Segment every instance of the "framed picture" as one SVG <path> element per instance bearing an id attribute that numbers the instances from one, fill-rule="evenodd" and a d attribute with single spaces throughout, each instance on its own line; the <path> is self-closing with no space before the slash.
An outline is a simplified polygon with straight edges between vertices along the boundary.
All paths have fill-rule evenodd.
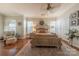
<path id="1" fill-rule="evenodd" d="M 77 19 L 77 26 L 79 26 L 79 19 Z"/>
<path id="2" fill-rule="evenodd" d="M 79 26 L 79 11 L 76 12 L 78 13 L 77 20 L 77 26 Z"/>
<path id="3" fill-rule="evenodd" d="M 77 11 L 78 15 L 78 19 L 79 17 L 79 11 Z"/>
<path id="4" fill-rule="evenodd" d="M 76 26 L 77 24 L 77 20 L 75 19 L 73 20 L 71 20 L 71 26 Z"/>
<path id="5" fill-rule="evenodd" d="M 18 22 L 19 27 L 22 23 L 20 22 Z"/>
<path id="6" fill-rule="evenodd" d="M 79 14 L 78 10 L 77 12 L 71 14 L 70 17 L 70 24 L 71 26 L 75 26 L 79 25 L 78 12 Z"/>

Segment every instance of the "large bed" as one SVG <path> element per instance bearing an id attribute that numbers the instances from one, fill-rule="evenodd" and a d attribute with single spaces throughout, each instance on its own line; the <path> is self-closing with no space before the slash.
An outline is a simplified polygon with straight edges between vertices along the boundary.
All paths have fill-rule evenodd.
<path id="1" fill-rule="evenodd" d="M 32 39 L 31 43 L 32 47 L 39 46 L 56 46 L 57 48 L 61 48 L 61 38 L 58 38 L 56 34 L 52 33 L 54 34 L 46 33 L 31 33 L 31 35 L 30 35 Z"/>
<path id="2" fill-rule="evenodd" d="M 40 23 L 36 25 L 36 32 L 35 33 L 31 33 L 30 36 L 32 40 L 31 43 L 32 47 L 39 46 L 55 46 L 59 48 L 61 48 L 61 39 L 57 37 L 58 36 L 54 33 L 50 34 L 52 33 L 49 33 L 48 28 L 49 30 L 49 26 L 46 24 L 45 24 L 43 20 L 39 22 Z"/>

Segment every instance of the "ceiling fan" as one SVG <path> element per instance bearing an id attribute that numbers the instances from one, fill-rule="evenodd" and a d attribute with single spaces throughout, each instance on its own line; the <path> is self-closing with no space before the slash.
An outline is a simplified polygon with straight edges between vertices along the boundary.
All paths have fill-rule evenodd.
<path id="1" fill-rule="evenodd" d="M 51 3 L 48 3 L 47 6 L 46 10 L 49 10 L 55 8 L 51 6 Z"/>
<path id="2" fill-rule="evenodd" d="M 60 6 L 60 3 L 46 3 L 44 10 L 45 10 L 42 14 L 41 12 L 41 16 L 44 16 L 49 14 L 47 13 L 53 12 L 57 9 L 56 8 Z"/>
<path id="3" fill-rule="evenodd" d="M 46 11 L 42 13 L 41 16 L 45 16 L 48 15 L 49 10 L 53 9 L 53 6 L 52 8 L 51 3 L 46 3 L 46 6 L 44 10 Z"/>

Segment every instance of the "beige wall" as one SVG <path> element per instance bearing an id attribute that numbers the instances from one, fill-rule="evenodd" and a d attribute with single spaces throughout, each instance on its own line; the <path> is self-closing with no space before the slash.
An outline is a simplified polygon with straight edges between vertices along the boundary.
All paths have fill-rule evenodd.
<path id="1" fill-rule="evenodd" d="M 4 16 L 0 14 L 0 37 L 4 35 L 3 34 L 4 30 L 3 31 L 4 27 L 3 28 L 4 25 L 4 21 L 3 23 L 4 19 Z"/>

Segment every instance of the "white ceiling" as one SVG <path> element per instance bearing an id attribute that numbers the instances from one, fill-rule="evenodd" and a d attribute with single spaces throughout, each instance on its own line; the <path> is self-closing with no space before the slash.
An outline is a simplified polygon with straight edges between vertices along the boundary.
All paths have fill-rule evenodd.
<path id="1" fill-rule="evenodd" d="M 52 10 L 49 11 L 51 12 L 47 12 L 45 9 L 47 5 L 46 3 L 0 3 L 0 13 L 10 16 L 17 16 L 22 15 L 26 17 L 42 17 L 40 18 L 45 17 L 57 17 L 61 15 L 66 11 L 70 9 L 68 8 L 70 8 L 76 4 L 66 4 L 68 3 L 64 4 L 61 4 L 60 7 L 58 7 Z M 53 4 L 54 4 L 54 3 L 53 2 Z M 44 8 L 43 9 L 43 7 L 44 7 Z M 41 14 L 42 14 L 42 15 L 41 16 Z"/>

